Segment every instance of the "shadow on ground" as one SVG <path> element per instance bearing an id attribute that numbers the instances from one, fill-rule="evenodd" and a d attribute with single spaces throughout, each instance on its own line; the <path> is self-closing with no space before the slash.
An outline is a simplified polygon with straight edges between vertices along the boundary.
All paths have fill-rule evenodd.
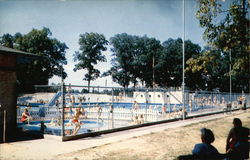
<path id="1" fill-rule="evenodd" d="M 13 142 L 26 141 L 30 140 L 43 139 L 44 137 L 43 133 L 39 131 L 22 131 L 18 130 L 18 131 L 15 132 L 17 133 L 14 133 L 8 137 L 6 138 L 6 142 Z M 4 143 L 2 142 L 0 142 L 0 143 Z"/>

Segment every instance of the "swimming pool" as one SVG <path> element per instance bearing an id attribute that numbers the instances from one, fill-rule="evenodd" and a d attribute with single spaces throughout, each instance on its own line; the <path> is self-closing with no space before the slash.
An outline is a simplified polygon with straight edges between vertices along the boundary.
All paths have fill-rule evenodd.
<path id="1" fill-rule="evenodd" d="M 80 124 L 81 122 L 81 127 L 77 134 L 80 134 L 92 132 L 99 129 L 104 126 L 104 123 L 101 121 L 84 121 L 86 120 L 82 121 L 81 119 Z M 50 121 L 43 121 L 45 126 L 44 133 L 46 134 L 50 134 L 54 135 L 61 136 L 62 130 L 62 126 L 60 125 L 51 125 Z M 19 123 L 17 124 L 18 128 L 22 128 L 24 130 L 40 131 L 41 129 L 41 121 L 33 121 L 29 123 L 31 124 Z M 65 134 L 66 135 L 71 135 L 74 129 L 74 125 L 73 124 L 69 126 L 64 125 L 66 126 L 64 128 Z M 65 120 L 64 123 L 65 124 L 69 123 L 69 120 Z"/>
<path id="2" fill-rule="evenodd" d="M 99 118 L 103 121 L 98 121 L 98 116 L 99 114 L 96 105 L 97 103 L 93 103 L 75 103 L 75 107 L 84 108 L 85 112 L 85 117 L 81 116 L 81 127 L 77 134 L 81 134 L 103 130 L 122 127 L 132 125 L 134 125 L 136 117 L 142 117 L 144 123 L 147 122 L 152 122 L 160 120 L 175 118 L 182 115 L 178 110 L 183 106 L 179 104 L 171 104 L 167 105 L 167 110 L 168 115 L 162 113 L 162 104 L 150 104 L 140 103 L 140 109 L 134 110 L 132 109 L 133 105 L 132 103 L 113 103 L 113 110 L 112 115 L 109 108 L 109 103 L 98 103 L 102 107 L 102 110 Z M 18 106 L 17 113 L 17 123 L 19 128 L 23 128 L 23 130 L 41 131 L 41 122 L 43 121 L 45 126 L 46 126 L 44 130 L 45 134 L 49 134 L 61 136 L 62 134 L 62 125 L 52 124 L 50 122 L 56 119 L 60 119 L 62 116 L 62 109 L 55 106 L 37 105 L 30 104 L 29 111 L 30 115 L 32 116 L 32 120 L 30 124 L 25 124 L 20 122 L 23 112 L 26 106 Z M 72 119 L 74 113 L 73 108 L 69 107 L 65 107 L 64 113 L 64 122 L 65 124 L 70 121 L 67 119 Z M 64 130 L 65 135 L 72 135 L 74 128 L 74 124 L 70 125 L 65 125 Z M 202 110 L 206 109 L 215 108 L 212 106 L 198 106 L 192 108 L 192 113 L 197 112 L 201 109 Z M 188 105 L 186 104 L 187 112 L 190 112 Z M 175 114 L 169 114 L 175 111 Z M 113 115 L 113 121 L 111 120 Z"/>

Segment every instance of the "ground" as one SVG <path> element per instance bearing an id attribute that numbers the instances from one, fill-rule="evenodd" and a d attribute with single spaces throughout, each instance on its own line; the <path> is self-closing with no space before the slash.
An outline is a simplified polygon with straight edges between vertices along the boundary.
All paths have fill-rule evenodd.
<path id="1" fill-rule="evenodd" d="M 242 113 L 230 116 L 223 118 L 208 121 L 177 128 L 172 129 L 168 129 L 163 131 L 142 136 L 138 137 L 135 137 L 117 142 L 101 146 L 74 152 L 57 156 L 57 159 L 71 159 L 75 160 L 79 159 L 111 160 L 152 160 L 172 160 L 176 158 L 176 156 L 186 154 L 190 154 L 193 148 L 195 143 L 200 143 L 200 128 L 204 128 L 203 127 L 211 129 L 215 135 L 215 141 L 213 144 L 218 150 L 221 153 L 225 153 L 226 138 L 229 131 L 232 126 L 232 122 L 233 118 L 237 117 L 241 119 L 244 126 L 250 126 L 250 116 L 249 112 L 247 113 Z"/>

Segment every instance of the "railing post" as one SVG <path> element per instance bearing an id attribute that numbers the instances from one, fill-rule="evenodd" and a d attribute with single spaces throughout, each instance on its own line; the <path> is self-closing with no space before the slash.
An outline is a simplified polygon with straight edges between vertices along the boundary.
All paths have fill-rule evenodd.
<path id="1" fill-rule="evenodd" d="M 64 95 L 65 91 L 65 86 L 63 81 L 61 86 L 62 98 L 62 117 L 61 121 L 62 129 L 61 134 L 63 138 L 65 135 L 65 131 L 64 133 L 65 127 L 64 129 L 64 124 L 65 114 L 64 116 L 65 110 L 65 93 Z"/>
<path id="2" fill-rule="evenodd" d="M 114 106 L 114 92 L 112 87 L 112 102 L 111 106 L 112 104 L 112 110 Z M 112 112 L 112 130 L 114 127 L 114 109 Z"/>
<path id="3" fill-rule="evenodd" d="M 6 140 L 6 121 L 7 123 L 6 118 L 6 110 L 4 110 L 4 122 L 3 126 L 4 124 L 3 133 L 3 141 L 5 144 Z"/>

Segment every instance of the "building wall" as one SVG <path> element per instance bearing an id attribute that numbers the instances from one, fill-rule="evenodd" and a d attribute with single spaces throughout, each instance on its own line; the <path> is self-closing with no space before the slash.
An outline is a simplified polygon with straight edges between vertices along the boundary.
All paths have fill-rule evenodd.
<path id="1" fill-rule="evenodd" d="M 3 140 L 4 117 L 4 111 L 6 111 L 6 138 L 10 137 L 15 131 L 16 125 L 16 79 L 15 64 L 16 66 L 15 59 L 16 57 L 13 55 L 2 55 L 0 52 L 0 142 L 4 141 Z"/>

